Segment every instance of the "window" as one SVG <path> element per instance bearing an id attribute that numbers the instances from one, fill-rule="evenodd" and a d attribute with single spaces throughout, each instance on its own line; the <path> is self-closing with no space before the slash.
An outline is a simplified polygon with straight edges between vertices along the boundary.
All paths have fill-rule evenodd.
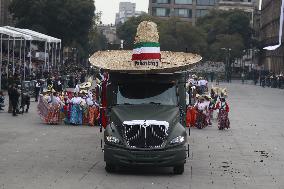
<path id="1" fill-rule="evenodd" d="M 196 12 L 196 17 L 202 17 L 209 13 L 209 11 L 205 9 L 197 9 Z"/>
<path id="2" fill-rule="evenodd" d="M 187 18 L 192 18 L 192 10 L 190 9 L 175 9 L 175 16 Z"/>
<path id="3" fill-rule="evenodd" d="M 175 0 L 175 4 L 192 4 L 192 0 Z"/>
<path id="4" fill-rule="evenodd" d="M 216 0 L 197 0 L 197 5 L 215 5 L 216 4 Z"/>
<path id="5" fill-rule="evenodd" d="M 164 8 L 153 8 L 153 14 L 154 16 L 167 17 L 170 15 L 170 9 Z"/>
<path id="6" fill-rule="evenodd" d="M 152 3 L 165 4 L 170 4 L 170 0 L 153 0 Z"/>
<path id="7" fill-rule="evenodd" d="M 173 105 L 177 105 L 176 87 L 174 84 L 160 83 L 157 86 L 155 83 L 139 82 L 137 83 L 127 83 L 119 84 L 118 88 L 117 99 L 117 104 L 148 104 L 152 104 Z"/>

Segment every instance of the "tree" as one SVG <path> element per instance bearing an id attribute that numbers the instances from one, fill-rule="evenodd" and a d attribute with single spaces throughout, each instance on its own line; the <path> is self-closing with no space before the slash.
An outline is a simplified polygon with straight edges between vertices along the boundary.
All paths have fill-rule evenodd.
<path id="1" fill-rule="evenodd" d="M 199 19 L 198 18 L 197 26 L 193 26 L 189 23 L 183 22 L 178 18 L 171 18 L 168 20 L 154 18 L 148 15 L 144 15 L 139 17 L 134 17 L 118 27 L 118 36 L 125 41 L 125 48 L 132 50 L 137 27 L 139 23 L 145 20 L 150 20 L 157 23 L 160 37 L 161 50 L 180 51 L 187 51 L 201 54 L 205 60 L 224 61 L 225 55 L 221 48 L 228 48 L 232 49 L 231 54 L 231 60 L 242 56 L 241 52 L 245 49 L 252 48 L 253 43 L 252 36 L 253 31 L 250 26 L 250 20 L 248 14 L 240 10 L 232 10 L 228 11 L 214 10 L 207 15 Z"/>
<path id="2" fill-rule="evenodd" d="M 240 10 L 233 10 L 227 11 L 217 10 L 213 10 L 207 15 L 203 17 L 198 19 L 197 25 L 205 30 L 207 34 L 208 51 L 203 55 L 206 59 L 220 61 L 224 60 L 224 52 L 219 51 L 222 48 L 232 48 L 231 56 L 232 60 L 235 58 L 242 56 L 241 52 L 245 49 L 251 48 L 254 43 L 252 39 L 253 30 L 251 29 L 249 16 L 247 13 Z"/>
<path id="3" fill-rule="evenodd" d="M 227 49 L 231 49 L 230 54 L 230 59 L 232 60 L 238 57 L 241 57 L 243 48 L 244 50 L 244 43 L 242 38 L 241 35 L 237 34 L 230 35 L 228 34 L 222 34 L 217 36 L 216 41 L 209 46 L 210 57 L 207 57 L 208 59 L 218 61 L 223 61 L 227 55 L 228 52 L 223 50 L 222 49 L 222 48 Z"/>
<path id="4" fill-rule="evenodd" d="M 107 44 L 107 40 L 105 36 L 95 27 L 94 30 L 93 28 L 89 34 L 89 54 L 90 54 L 96 51 L 102 50 L 106 50 Z"/>
<path id="5" fill-rule="evenodd" d="M 183 22 L 177 18 L 172 18 L 168 20 L 163 20 L 156 18 L 154 18 L 148 15 L 141 15 L 143 16 L 135 17 L 131 18 L 123 24 L 118 27 L 118 36 L 125 41 L 125 49 L 133 49 L 134 40 L 136 33 L 137 27 L 139 23 L 146 20 L 149 21 L 149 20 L 153 21 L 158 24 L 158 29 L 160 37 L 161 50 L 170 51 L 181 51 L 186 52 L 184 51 L 199 53 L 204 52 L 207 46 L 206 41 L 206 36 L 205 32 L 201 29 L 196 27 L 191 26 L 188 22 Z"/>
<path id="6" fill-rule="evenodd" d="M 95 8 L 93 0 L 26 0 L 13 0 L 10 6 L 10 10 L 16 22 L 16 27 L 27 28 L 53 36 L 62 39 L 64 46 L 75 47 L 81 52 L 88 51 L 89 32 L 90 32 L 93 26 L 93 20 L 95 16 Z"/>

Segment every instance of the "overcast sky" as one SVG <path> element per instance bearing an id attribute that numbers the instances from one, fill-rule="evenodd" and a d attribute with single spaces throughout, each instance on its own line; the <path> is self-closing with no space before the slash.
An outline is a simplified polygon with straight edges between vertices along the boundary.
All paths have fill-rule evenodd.
<path id="1" fill-rule="evenodd" d="M 95 0 L 96 10 L 97 12 L 102 11 L 102 20 L 103 24 L 108 24 L 115 23 L 115 13 L 117 13 L 119 9 L 119 2 L 131 2 L 136 3 L 136 11 L 143 11 L 148 12 L 148 6 L 149 0 Z"/>

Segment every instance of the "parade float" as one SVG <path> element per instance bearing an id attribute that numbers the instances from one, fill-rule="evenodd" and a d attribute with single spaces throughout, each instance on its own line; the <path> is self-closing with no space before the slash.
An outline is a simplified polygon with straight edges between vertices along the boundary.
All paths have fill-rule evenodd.
<path id="1" fill-rule="evenodd" d="M 105 128 L 104 133 L 104 143 L 102 142 L 104 150 L 104 160 L 106 163 L 106 171 L 111 172 L 116 171 L 119 166 L 173 167 L 174 174 L 182 174 L 184 171 L 184 165 L 186 161 L 186 151 L 190 150 L 186 148 L 187 136 L 185 119 L 186 105 L 186 71 L 195 64 L 201 61 L 202 57 L 196 54 L 179 52 L 160 51 L 159 36 L 157 26 L 154 22 L 143 21 L 139 24 L 134 44 L 134 50 L 100 51 L 95 53 L 90 59 L 92 65 L 104 71 L 104 80 L 102 86 L 102 126 Z"/>

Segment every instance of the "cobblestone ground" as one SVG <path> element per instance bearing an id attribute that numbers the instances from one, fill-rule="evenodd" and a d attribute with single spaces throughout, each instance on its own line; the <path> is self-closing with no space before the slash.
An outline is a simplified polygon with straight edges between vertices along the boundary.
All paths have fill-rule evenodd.
<path id="1" fill-rule="evenodd" d="M 216 120 L 213 127 L 200 130 L 192 129 L 191 136 L 189 140 L 191 152 L 183 175 L 173 175 L 171 168 L 123 170 L 119 173 L 111 174 L 106 173 L 104 169 L 103 154 L 100 149 L 100 143 L 101 135 L 98 128 L 63 126 L 50 126 L 42 124 L 36 113 L 36 106 L 33 102 L 30 113 L 14 117 L 6 113 L 0 113 L 0 189 L 16 189 L 20 188 L 35 189 L 76 189 L 80 188 L 89 189 L 122 189 L 163 188 L 222 189 L 235 188 L 258 189 L 284 189 L 284 147 L 284 94 L 283 90 L 263 88 L 257 86 L 234 83 L 221 85 L 228 87 L 231 110 L 230 116 L 232 129 L 224 131 L 217 131 Z"/>

